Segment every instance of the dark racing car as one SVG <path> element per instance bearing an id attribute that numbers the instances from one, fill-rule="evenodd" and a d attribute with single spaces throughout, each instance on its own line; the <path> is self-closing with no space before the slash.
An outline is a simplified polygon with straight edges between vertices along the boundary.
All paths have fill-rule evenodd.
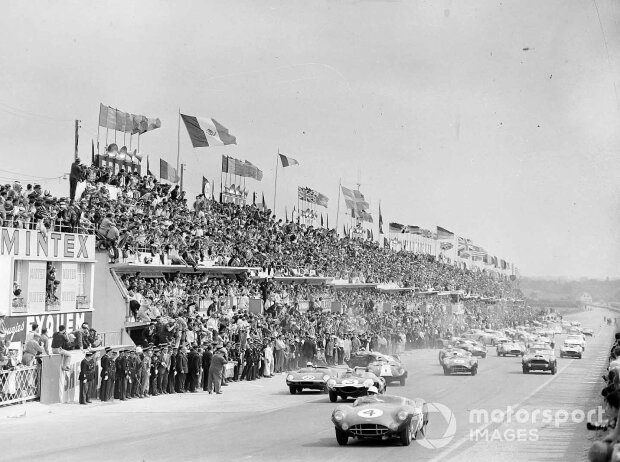
<path id="1" fill-rule="evenodd" d="M 335 426 L 336 438 L 339 445 L 346 445 L 349 438 L 386 440 L 391 439 L 398 439 L 402 445 L 409 446 L 412 440 L 416 439 L 419 434 L 424 434 L 425 429 L 428 422 L 428 413 L 426 403 L 420 399 L 411 400 L 403 397 L 388 395 L 374 395 L 359 398 L 351 405 L 340 404 L 333 412 L 331 419 Z"/>
<path id="2" fill-rule="evenodd" d="M 329 379 L 338 375 L 337 371 L 325 366 L 319 366 L 307 365 L 307 366 L 296 371 L 292 371 L 287 374 L 286 383 L 291 394 L 295 394 L 305 389 L 327 391 L 327 382 Z"/>
<path id="3" fill-rule="evenodd" d="M 478 360 L 465 350 L 453 349 L 446 354 L 443 359 L 442 366 L 444 371 L 444 375 L 461 374 L 468 374 L 475 376 L 478 371 Z"/>
<path id="4" fill-rule="evenodd" d="M 369 387 L 376 387 L 379 393 L 385 393 L 387 386 L 384 378 L 376 376 L 374 373 L 366 371 L 362 368 L 357 368 L 354 370 L 349 368 L 343 376 L 330 378 L 327 382 L 327 386 L 330 402 L 336 402 L 339 397 L 345 400 L 367 395 Z"/>
<path id="5" fill-rule="evenodd" d="M 553 376 L 557 370 L 557 361 L 555 357 L 554 350 L 543 344 L 537 344 L 539 345 L 534 345 L 528 349 L 522 360 L 522 368 L 523 374 L 527 374 L 531 371 L 549 371 Z"/>

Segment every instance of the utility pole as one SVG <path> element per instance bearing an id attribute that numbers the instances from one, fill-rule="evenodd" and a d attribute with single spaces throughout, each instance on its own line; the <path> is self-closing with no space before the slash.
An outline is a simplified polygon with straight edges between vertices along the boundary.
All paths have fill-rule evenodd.
<path id="1" fill-rule="evenodd" d="M 75 139 L 74 158 L 77 159 L 78 157 L 78 146 L 79 134 L 78 132 L 81 127 L 80 125 L 79 125 L 81 121 L 79 120 L 75 120 Z"/>
<path id="2" fill-rule="evenodd" d="M 182 193 L 183 189 L 183 184 L 184 172 L 184 168 L 185 164 L 181 163 L 180 166 L 180 190 Z"/>

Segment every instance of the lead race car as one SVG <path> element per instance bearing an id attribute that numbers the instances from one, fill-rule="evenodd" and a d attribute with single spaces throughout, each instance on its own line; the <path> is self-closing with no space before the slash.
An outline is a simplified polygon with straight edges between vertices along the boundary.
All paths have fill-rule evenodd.
<path id="1" fill-rule="evenodd" d="M 459 373 L 467 373 L 476 376 L 478 369 L 478 359 L 474 357 L 467 351 L 460 349 L 453 349 L 445 354 L 442 362 L 442 366 L 444 371 L 444 375 L 450 375 Z"/>
<path id="2" fill-rule="evenodd" d="M 311 363 L 308 363 L 305 368 L 298 369 L 297 371 L 292 371 L 287 374 L 286 383 L 289 388 L 290 394 L 295 394 L 306 389 L 326 391 L 328 380 L 343 374 L 334 369 L 324 366 L 315 366 Z"/>
<path id="3" fill-rule="evenodd" d="M 336 439 L 339 445 L 346 445 L 349 437 L 361 439 L 376 439 L 385 440 L 396 438 L 400 441 L 402 445 L 407 446 L 420 434 L 424 434 L 428 421 L 428 412 L 426 402 L 421 399 L 411 399 L 390 395 L 373 395 L 359 398 L 351 405 L 340 404 L 332 413 L 331 419 L 335 426 Z"/>
<path id="4" fill-rule="evenodd" d="M 371 387 L 375 387 L 379 393 L 385 393 L 387 386 L 384 378 L 376 376 L 374 373 L 367 371 L 363 368 L 357 368 L 354 370 L 349 368 L 343 376 L 330 378 L 327 382 L 327 386 L 330 402 L 336 402 L 339 396 L 344 400 L 367 395 L 368 391 Z"/>

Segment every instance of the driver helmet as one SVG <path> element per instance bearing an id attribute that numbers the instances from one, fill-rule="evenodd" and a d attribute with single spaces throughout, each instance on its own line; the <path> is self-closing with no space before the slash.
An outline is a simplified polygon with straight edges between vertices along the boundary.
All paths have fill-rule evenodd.
<path id="1" fill-rule="evenodd" d="M 370 395 L 374 395 L 378 394 L 378 389 L 374 386 L 372 386 L 368 388 L 367 394 Z"/>
<path id="2" fill-rule="evenodd" d="M 307 368 L 308 367 L 312 367 L 313 365 L 313 363 L 309 361 L 306 363 Z"/>

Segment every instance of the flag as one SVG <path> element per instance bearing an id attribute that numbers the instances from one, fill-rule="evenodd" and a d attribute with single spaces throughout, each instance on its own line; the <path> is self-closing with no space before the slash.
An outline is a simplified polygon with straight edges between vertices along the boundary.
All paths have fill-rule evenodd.
<path id="1" fill-rule="evenodd" d="M 252 178 L 257 180 L 258 181 L 262 181 L 263 176 L 263 172 L 257 167 L 250 162 L 249 161 L 245 161 L 243 167 L 243 173 L 241 176 Z"/>
<path id="2" fill-rule="evenodd" d="M 226 128 L 215 120 L 216 119 L 199 117 L 181 114 L 184 123 L 191 141 L 194 148 L 201 147 L 219 146 L 223 145 L 236 144 L 236 137 L 230 134 L 227 128 Z"/>
<path id="3" fill-rule="evenodd" d="M 405 227 L 406 226 L 395 222 L 390 222 L 389 225 L 388 230 L 389 228 L 389 233 L 400 233 L 404 232 Z"/>
<path id="4" fill-rule="evenodd" d="M 150 131 L 161 127 L 161 122 L 159 118 L 147 118 L 147 126 L 146 131 Z"/>
<path id="5" fill-rule="evenodd" d="M 288 217 L 287 208 L 285 205 L 285 223 L 288 223 Z"/>
<path id="6" fill-rule="evenodd" d="M 95 153 L 94 140 L 91 140 L 91 145 L 92 143 L 91 150 L 91 161 L 92 165 L 95 165 Z"/>
<path id="7" fill-rule="evenodd" d="M 454 238 L 454 233 L 451 232 L 444 228 L 437 226 L 437 239 L 440 240 L 446 239 L 450 239 Z"/>
<path id="8" fill-rule="evenodd" d="M 211 194 L 211 185 L 209 181 L 203 176 L 202 179 L 202 193 L 206 198 L 207 196 L 207 192 L 210 196 Z"/>
<path id="9" fill-rule="evenodd" d="M 262 205 L 263 211 L 266 211 L 267 209 L 266 203 L 265 201 L 264 192 L 262 195 Z"/>
<path id="10" fill-rule="evenodd" d="M 345 203 L 349 209 L 354 209 L 358 211 L 365 210 L 369 209 L 369 204 L 365 200 L 364 196 L 360 191 L 356 190 L 352 190 L 341 185 L 341 189 L 344 197 Z"/>
<path id="11" fill-rule="evenodd" d="M 174 183 L 178 182 L 179 180 L 177 173 L 175 168 L 171 167 L 164 159 L 160 159 L 160 178 Z"/>
<path id="12" fill-rule="evenodd" d="M 323 207 L 327 208 L 328 206 L 328 197 L 321 193 L 317 193 L 316 204 Z"/>
<path id="13" fill-rule="evenodd" d="M 326 228 L 329 229 L 329 216 L 327 213 L 326 220 Z"/>
<path id="14" fill-rule="evenodd" d="M 148 118 L 142 115 L 138 115 L 132 114 L 132 129 L 131 134 L 142 134 L 148 131 Z"/>
<path id="15" fill-rule="evenodd" d="M 446 242 L 442 242 L 440 246 L 441 250 L 448 250 L 452 249 L 453 245 L 452 243 Z"/>
<path id="16" fill-rule="evenodd" d="M 256 205 L 256 193 L 254 190 L 253 195 L 253 205 Z"/>
<path id="17" fill-rule="evenodd" d="M 322 228 L 324 224 L 323 220 L 323 216 L 321 212 L 320 221 L 320 225 Z"/>
<path id="18" fill-rule="evenodd" d="M 458 237 L 458 242 L 459 248 L 466 249 L 464 250 L 469 250 L 469 246 L 471 245 L 472 241 L 469 239 L 461 237 Z"/>
<path id="19" fill-rule="evenodd" d="M 380 204 L 379 205 L 379 234 L 383 234 L 382 228 L 383 226 L 383 221 Z"/>
<path id="20" fill-rule="evenodd" d="M 148 156 L 147 158 L 147 175 L 153 176 L 153 177 L 156 175 L 152 175 L 154 174 L 150 171 L 149 158 Z"/>
<path id="21" fill-rule="evenodd" d="M 374 222 L 372 217 L 370 213 L 365 211 L 366 210 L 361 210 L 363 211 L 359 211 L 357 216 L 363 221 L 367 222 L 372 223 Z"/>
<path id="22" fill-rule="evenodd" d="M 300 165 L 298 161 L 292 158 L 282 154 L 278 153 L 282 166 L 283 167 L 287 167 L 296 165 Z"/>

